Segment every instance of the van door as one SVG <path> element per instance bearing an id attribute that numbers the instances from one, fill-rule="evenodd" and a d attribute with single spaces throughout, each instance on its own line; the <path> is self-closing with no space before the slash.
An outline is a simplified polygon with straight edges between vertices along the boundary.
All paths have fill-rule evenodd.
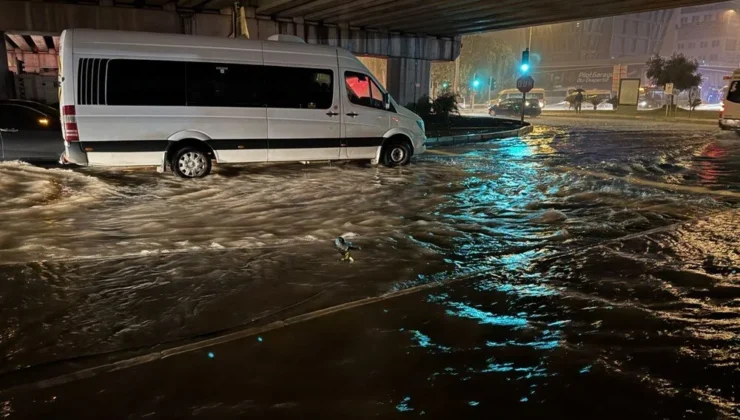
<path id="1" fill-rule="evenodd" d="M 383 93 L 376 82 L 367 74 L 353 70 L 346 70 L 342 69 L 343 80 L 342 87 L 342 117 L 344 145 L 348 159 L 371 159 L 376 157 L 378 148 L 382 143 L 383 137 L 390 127 L 390 118 L 393 112 L 385 109 L 383 99 Z"/>
<path id="2" fill-rule="evenodd" d="M 338 78 L 335 71 L 330 69 L 272 66 L 265 66 L 265 99 L 267 106 L 268 132 L 268 161 L 325 160 L 337 160 L 340 156 L 340 143 L 341 119 L 339 109 L 339 91 L 336 87 Z"/>

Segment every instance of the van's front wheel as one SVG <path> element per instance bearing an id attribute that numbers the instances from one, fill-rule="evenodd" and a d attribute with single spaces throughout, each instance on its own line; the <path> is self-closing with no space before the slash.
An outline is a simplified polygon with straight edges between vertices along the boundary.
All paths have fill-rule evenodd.
<path id="1" fill-rule="evenodd" d="M 194 147 L 184 147 L 176 152 L 171 163 L 172 170 L 175 175 L 182 178 L 198 178 L 203 177 L 209 174 L 212 167 L 210 158 L 205 152 Z"/>
<path id="2" fill-rule="evenodd" d="M 404 166 L 409 164 L 411 156 L 411 150 L 409 146 L 406 142 L 398 141 L 393 141 L 383 147 L 382 160 L 383 165 L 389 167 Z"/>

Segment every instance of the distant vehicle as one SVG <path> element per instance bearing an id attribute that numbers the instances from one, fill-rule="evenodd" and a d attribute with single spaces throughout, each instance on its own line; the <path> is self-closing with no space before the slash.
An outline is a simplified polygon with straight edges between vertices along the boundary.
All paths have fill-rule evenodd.
<path id="1" fill-rule="evenodd" d="M 719 125 L 722 130 L 734 130 L 740 137 L 740 69 L 736 69 L 732 75 L 728 85 L 728 89 L 725 97 L 723 101 L 723 109 L 720 114 Z"/>
<path id="2" fill-rule="evenodd" d="M 566 99 L 578 89 L 574 87 L 567 88 L 556 88 L 546 92 L 546 96 L 549 104 L 554 104 L 560 103 L 562 102 L 566 102 Z"/>
<path id="3" fill-rule="evenodd" d="M 496 105 L 501 103 L 502 101 L 510 99 L 521 99 L 523 94 L 516 89 L 505 89 L 500 91 L 496 99 L 492 100 L 490 105 Z M 539 104 L 540 109 L 546 105 L 546 93 L 544 89 L 539 88 L 535 88 L 526 95 L 528 100 L 536 99 Z"/>
<path id="4" fill-rule="evenodd" d="M 514 116 L 516 117 L 521 116 L 522 110 L 522 98 L 516 99 L 507 99 L 502 101 L 496 105 L 491 105 L 489 108 L 489 115 L 494 117 L 499 116 Z M 541 115 L 541 108 L 537 100 L 528 101 L 528 99 L 525 103 L 525 115 L 532 117 L 535 117 Z"/>
<path id="5" fill-rule="evenodd" d="M 57 162 L 64 151 L 64 142 L 61 130 L 59 112 L 53 108 L 37 102 L 21 100 L 5 100 L 0 102 L 0 153 L 2 160 L 20 160 L 32 162 Z"/>
<path id="6" fill-rule="evenodd" d="M 66 159 L 80 165 L 117 166 L 158 166 L 163 171 L 169 166 L 176 176 L 191 178 L 207 176 L 213 162 L 228 163 L 330 160 L 368 160 L 390 166 L 407 165 L 413 155 L 425 152 L 424 122 L 420 117 L 396 103 L 367 68 L 352 54 L 341 48 L 308 44 L 295 36 L 277 35 L 266 41 L 183 35 L 74 29 L 63 31 L 60 42 L 61 104 Z"/>

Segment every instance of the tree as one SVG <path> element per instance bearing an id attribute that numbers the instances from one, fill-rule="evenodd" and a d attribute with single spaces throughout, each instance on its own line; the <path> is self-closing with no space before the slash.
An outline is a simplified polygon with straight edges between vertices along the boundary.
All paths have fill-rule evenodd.
<path id="1" fill-rule="evenodd" d="M 593 105 L 593 109 L 597 111 L 597 106 L 602 102 L 602 98 L 601 98 L 596 95 L 590 95 L 585 98 L 585 101 Z"/>
<path id="2" fill-rule="evenodd" d="M 484 92 L 489 88 L 488 82 L 491 77 L 496 80 L 499 88 L 513 87 L 516 76 L 516 58 L 510 45 L 496 38 L 494 33 L 472 35 L 463 37 L 460 61 L 459 84 L 459 93 L 467 95 L 472 89 L 471 85 L 474 74 L 478 74 L 481 84 L 478 90 Z M 431 75 L 434 93 L 444 90 L 442 86 L 445 82 L 449 83 L 450 87 L 454 79 L 455 62 L 432 63 Z"/>
<path id="3" fill-rule="evenodd" d="M 435 114 L 441 116 L 445 121 L 445 122 L 449 123 L 449 118 L 452 113 L 459 113 L 456 95 L 449 90 L 445 90 L 444 92 L 435 99 L 433 103 L 433 107 Z"/>
<path id="4" fill-rule="evenodd" d="M 697 87 L 701 82 L 701 74 L 697 72 L 699 66 L 697 60 L 693 60 L 686 58 L 682 53 L 674 54 L 666 60 L 662 57 L 657 55 L 653 56 L 646 64 L 648 67 L 647 75 L 657 86 L 664 86 L 668 83 L 673 83 L 675 91 L 683 91 Z M 673 106 L 673 94 L 671 97 L 671 106 Z"/>

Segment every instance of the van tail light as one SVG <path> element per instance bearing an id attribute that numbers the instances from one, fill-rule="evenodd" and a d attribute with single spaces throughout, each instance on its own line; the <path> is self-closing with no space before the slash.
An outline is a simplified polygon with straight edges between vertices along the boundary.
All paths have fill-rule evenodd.
<path id="1" fill-rule="evenodd" d="M 62 107 L 62 120 L 64 136 L 65 140 L 69 142 L 79 142 L 79 135 L 78 128 L 76 120 L 76 113 L 75 106 L 71 105 L 66 105 Z"/>

